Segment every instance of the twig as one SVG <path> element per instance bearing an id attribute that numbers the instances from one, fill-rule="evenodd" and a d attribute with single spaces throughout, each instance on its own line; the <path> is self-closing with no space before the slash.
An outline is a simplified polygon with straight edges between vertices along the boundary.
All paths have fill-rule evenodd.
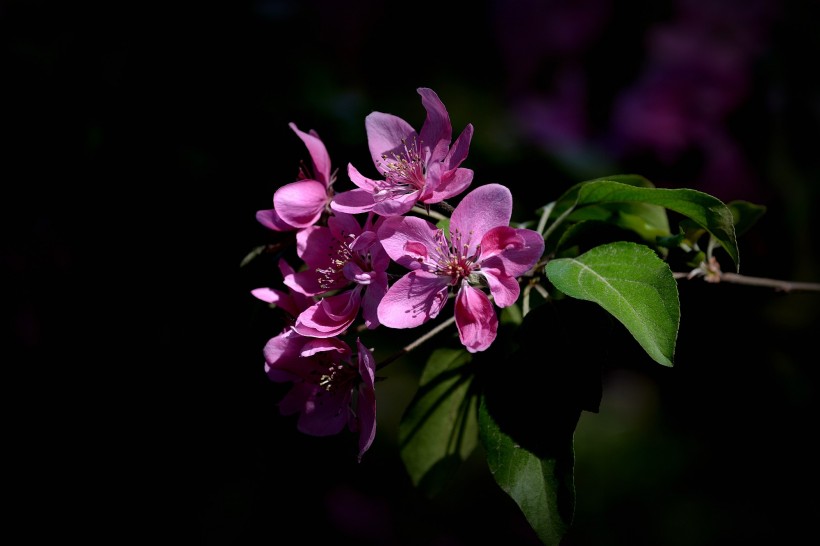
<path id="1" fill-rule="evenodd" d="M 455 322 L 455 315 L 447 319 L 428 332 L 378 364 L 376 367 L 377 370 L 381 369 L 406 354 L 410 352 Z"/>
<path id="2" fill-rule="evenodd" d="M 713 280 L 707 281 L 712 283 L 723 282 L 728 282 L 736 284 L 767 287 L 773 288 L 778 291 L 788 292 L 797 291 L 820 291 L 820 283 L 800 282 L 787 281 L 760 277 L 754 277 L 737 274 L 729 272 L 714 272 L 710 275 Z M 690 273 L 675 272 L 673 274 L 676 279 L 689 278 L 694 278 Z"/>

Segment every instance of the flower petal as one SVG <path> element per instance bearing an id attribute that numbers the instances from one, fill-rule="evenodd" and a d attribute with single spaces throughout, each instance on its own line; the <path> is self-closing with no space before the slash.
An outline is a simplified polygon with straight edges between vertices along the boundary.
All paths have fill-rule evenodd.
<path id="1" fill-rule="evenodd" d="M 447 170 L 452 170 L 458 167 L 467 157 L 474 129 L 472 124 L 468 124 L 453 144 L 444 160 L 444 165 Z"/>
<path id="2" fill-rule="evenodd" d="M 473 353 L 485 350 L 491 345 L 496 336 L 498 324 L 497 316 L 490 300 L 483 292 L 470 286 L 464 281 L 456 297 L 455 308 L 455 319 L 461 342 L 469 352 Z"/>
<path id="3" fill-rule="evenodd" d="M 375 271 L 371 273 L 370 284 L 365 288 L 361 306 L 362 310 L 362 314 L 365 324 L 368 329 L 374 329 L 380 325 L 378 317 L 378 307 L 388 289 L 388 283 L 387 274 L 383 271 L 377 272 Z"/>
<path id="4" fill-rule="evenodd" d="M 427 112 L 427 116 L 419 134 L 419 148 L 427 163 L 438 162 L 442 161 L 447 154 L 452 137 L 452 128 L 449 115 L 444 105 L 438 96 L 431 88 L 418 88 L 417 92 L 422 96 L 422 103 Z"/>
<path id="5" fill-rule="evenodd" d="M 516 278 L 512 277 L 497 269 L 482 267 L 481 272 L 486 280 L 494 299 L 495 304 L 499 307 L 503 308 L 515 303 L 520 294 L 520 286 Z"/>
<path id="6" fill-rule="evenodd" d="M 416 131 L 403 119 L 391 114 L 377 112 L 373 112 L 365 118 L 365 124 L 370 152 L 373 161 L 380 173 L 385 174 L 387 171 L 383 165 L 383 156 L 393 157 L 393 155 L 403 153 L 405 144 L 412 145 L 417 137 Z"/>
<path id="7" fill-rule="evenodd" d="M 449 278 L 421 271 L 412 271 L 401 278 L 392 285 L 382 299 L 378 307 L 378 319 L 382 325 L 392 328 L 413 328 L 437 316 L 447 301 L 447 293 Z"/>
<path id="8" fill-rule="evenodd" d="M 359 431 L 359 448 L 358 459 L 360 463 L 362 457 L 372 444 L 376 434 L 376 413 L 375 378 L 375 360 L 371 352 L 357 339 L 359 371 L 361 378 L 357 407 Z"/>
<path id="9" fill-rule="evenodd" d="M 332 296 L 326 297 L 301 313 L 292 328 L 301 335 L 320 338 L 328 338 L 342 334 L 350 326 L 357 316 L 361 303 L 361 288 L 357 288 Z"/>
<path id="10" fill-rule="evenodd" d="M 277 382 L 292 381 L 307 374 L 309 363 L 301 358 L 301 352 L 304 346 L 311 339 L 297 334 L 291 329 L 287 329 L 267 342 L 263 351 L 265 362 L 265 370 L 270 379 Z"/>
<path id="11" fill-rule="evenodd" d="M 471 169 L 461 168 L 450 171 L 444 172 L 440 175 L 438 183 L 428 192 L 422 202 L 428 204 L 434 204 L 450 198 L 460 194 L 469 187 L 473 179 L 474 173 Z"/>
<path id="12" fill-rule="evenodd" d="M 516 229 L 517 236 L 523 241 L 523 245 L 511 246 L 502 250 L 493 256 L 483 257 L 485 249 L 482 242 L 482 256 L 480 260 L 482 268 L 487 267 L 500 269 L 508 275 L 515 277 L 522 275 L 530 270 L 536 264 L 543 254 L 545 245 L 543 238 L 538 232 L 528 229 Z"/>
<path id="13" fill-rule="evenodd" d="M 376 202 L 372 210 L 376 213 L 382 216 L 388 217 L 401 215 L 409 211 L 415 205 L 421 193 L 419 189 L 415 191 L 389 198 Z"/>
<path id="14" fill-rule="evenodd" d="M 295 124 L 291 122 L 289 126 L 301 139 L 307 147 L 311 157 L 315 176 L 318 181 L 323 184 L 325 190 L 330 186 L 331 176 L 331 163 L 330 158 L 325 146 L 316 132 L 312 130 L 308 133 L 299 130 Z"/>
<path id="15" fill-rule="evenodd" d="M 338 392 L 329 392 L 317 385 L 311 385 L 312 391 L 297 422 L 297 429 L 306 434 L 317 436 L 326 436 L 336 434 L 342 431 L 348 422 L 350 411 L 349 407 L 352 394 L 348 389 Z M 294 389 L 299 385 L 307 385 L 303 383 L 294 385 Z"/>
<path id="16" fill-rule="evenodd" d="M 275 191 L 273 199 L 274 207 L 280 218 L 289 224 L 297 228 L 302 228 L 310 226 L 316 223 L 320 217 L 328 200 L 327 189 L 321 182 L 314 180 L 301 180 L 284 185 Z"/>
<path id="17" fill-rule="evenodd" d="M 437 235 L 440 231 L 431 223 L 423 219 L 413 216 L 388 218 L 378 230 L 378 236 L 384 249 L 392 260 L 409 269 L 416 269 L 420 268 L 419 258 L 426 256 L 434 255 L 438 247 Z M 427 249 L 423 254 L 422 249 Z"/>
<path id="18" fill-rule="evenodd" d="M 275 209 L 267 209 L 265 210 L 260 210 L 256 212 L 256 220 L 261 224 L 269 229 L 276 231 L 292 231 L 296 229 L 295 227 L 282 220 L 276 212 Z"/>
<path id="19" fill-rule="evenodd" d="M 451 236 L 461 233 L 462 241 L 468 245 L 467 255 L 472 255 L 486 232 L 498 226 L 509 226 L 513 205 L 512 196 L 510 190 L 501 184 L 488 184 L 476 188 L 466 195 L 456 207 L 451 216 L 450 228 Z"/>
<path id="20" fill-rule="evenodd" d="M 519 235 L 517 229 L 507 226 L 498 226 L 484 233 L 481 242 L 481 254 L 479 259 L 483 261 L 504 251 L 509 249 L 522 248 L 525 243 L 523 237 Z"/>
<path id="21" fill-rule="evenodd" d="M 362 189 L 354 189 L 348 191 L 342 192 L 335 195 L 331 203 L 331 207 L 334 211 L 352 214 L 364 213 L 372 210 L 375 205 L 372 194 L 366 190 Z"/>

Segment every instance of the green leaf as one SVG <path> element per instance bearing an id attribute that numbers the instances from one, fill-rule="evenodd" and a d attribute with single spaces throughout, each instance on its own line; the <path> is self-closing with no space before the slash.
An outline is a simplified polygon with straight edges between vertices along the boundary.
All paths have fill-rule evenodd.
<path id="1" fill-rule="evenodd" d="M 572 524 L 575 504 L 574 478 L 573 474 L 574 456 L 571 439 L 559 455 L 539 457 L 516 442 L 502 430 L 492 416 L 486 404 L 482 402 L 479 413 L 480 438 L 485 451 L 489 469 L 500 488 L 514 500 L 541 541 L 548 546 L 558 546 Z"/>
<path id="2" fill-rule="evenodd" d="M 244 267 L 257 257 L 263 253 L 267 249 L 267 245 L 261 245 L 254 248 L 247 254 L 245 256 L 240 263 L 239 267 Z"/>
<path id="3" fill-rule="evenodd" d="M 578 184 L 567 190 L 557 202 L 551 214 L 555 219 L 547 230 L 545 239 L 576 209 L 587 206 L 620 203 L 639 203 L 661 206 L 690 218 L 710 233 L 727 252 L 739 271 L 739 256 L 732 212 L 723 202 L 708 194 L 690 189 L 669 189 L 649 187 L 640 187 L 624 182 L 622 176 L 604 178 Z M 627 215 L 632 216 L 641 212 L 627 210 Z M 650 225 L 647 234 L 659 226 Z M 626 224 L 634 223 L 634 218 L 630 218 Z M 659 221 L 657 216 L 653 216 L 653 222 Z"/>
<path id="4" fill-rule="evenodd" d="M 731 211 L 733 216 L 735 228 L 735 232 L 737 236 L 745 232 L 755 223 L 760 219 L 766 211 L 767 207 L 740 200 L 736 200 L 728 203 L 727 205 Z"/>
<path id="5" fill-rule="evenodd" d="M 596 302 L 622 323 L 650 356 L 659 364 L 672 367 L 680 316 L 679 300 L 676 281 L 668 265 L 646 246 L 629 242 L 618 242 L 599 246 L 575 258 L 563 258 L 550 260 L 545 269 L 548 279 L 562 292 L 574 298 Z"/>
<path id="6" fill-rule="evenodd" d="M 413 483 L 429 496 L 437 494 L 451 478 L 459 466 L 473 451 L 478 443 L 477 420 L 477 397 L 471 389 L 473 378 L 470 367 L 471 355 L 464 349 L 439 348 L 432 353 L 421 376 L 417 393 L 405 411 L 399 426 L 400 454 Z"/>

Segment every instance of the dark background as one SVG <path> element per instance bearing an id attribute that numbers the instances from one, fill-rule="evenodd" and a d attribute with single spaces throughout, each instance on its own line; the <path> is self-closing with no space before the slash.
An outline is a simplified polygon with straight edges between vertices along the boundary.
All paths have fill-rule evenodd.
<path id="1" fill-rule="evenodd" d="M 466 165 L 476 171 L 476 184 L 500 182 L 513 189 L 519 220 L 581 180 L 623 172 L 642 173 L 659 186 L 696 188 L 726 201 L 741 199 L 767 205 L 767 214 L 740 240 L 741 274 L 820 283 L 817 215 L 820 90 L 813 74 L 820 49 L 818 3 L 808 1 L 632 2 L 589 0 L 575 3 L 482 1 L 459 7 L 446 3 L 279 1 L 94 3 L 28 1 L 0 3 L 2 180 L 3 357 L 5 488 L 9 517 L 27 536 L 104 543 L 177 541 L 192 544 L 284 544 L 327 540 L 337 544 L 455 545 L 493 542 L 538 544 L 515 504 L 496 487 L 479 452 L 441 496 L 427 500 L 410 485 L 396 449 L 396 425 L 413 392 L 419 362 L 399 361 L 378 388 L 379 426 L 375 443 L 360 465 L 352 455 L 352 436 L 304 437 L 275 407 L 284 390 L 263 374 L 262 346 L 277 331 L 276 321 L 248 291 L 277 283 L 275 267 L 264 259 L 240 269 L 241 258 L 273 236 L 254 219 L 279 185 L 293 181 L 307 150 L 286 124 L 318 130 L 345 187 L 347 162 L 370 174 L 363 118 L 372 110 L 395 113 L 418 128 L 425 116 L 416 87 L 433 87 L 450 111 L 455 135 L 472 122 L 476 131 Z M 814 534 L 816 510 L 818 293 L 781 293 L 767 288 L 680 282 L 682 318 L 674 369 L 662 369 L 629 344 L 612 348 L 600 413 L 584 413 L 576 433 L 577 518 L 566 545 L 784 543 Z M 544 358 L 549 358 L 549 334 L 544 335 Z"/>

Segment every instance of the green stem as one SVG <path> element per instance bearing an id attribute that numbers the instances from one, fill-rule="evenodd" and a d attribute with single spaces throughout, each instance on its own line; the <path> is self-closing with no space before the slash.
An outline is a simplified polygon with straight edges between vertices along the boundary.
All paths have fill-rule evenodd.
<path id="1" fill-rule="evenodd" d="M 410 352 L 455 322 L 455 316 L 452 316 L 438 325 L 428 332 L 378 364 L 375 369 L 379 370 L 385 367 L 402 356 Z"/>

